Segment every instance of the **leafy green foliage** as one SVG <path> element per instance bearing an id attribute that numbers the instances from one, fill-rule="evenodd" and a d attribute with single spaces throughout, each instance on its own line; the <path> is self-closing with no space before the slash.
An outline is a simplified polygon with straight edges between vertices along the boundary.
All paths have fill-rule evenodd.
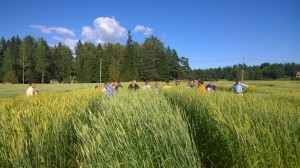
<path id="1" fill-rule="evenodd" d="M 247 80 L 263 80 L 278 79 L 282 78 L 289 79 L 294 79 L 297 72 L 300 71 L 300 64 L 292 63 L 286 63 L 282 64 L 276 63 L 272 64 L 268 63 L 263 63 L 259 66 L 250 66 L 244 65 L 244 79 Z M 217 68 L 201 69 L 197 69 L 192 71 L 192 75 L 194 79 L 200 79 L 200 78 L 209 80 L 212 79 L 218 80 L 219 79 L 236 80 L 234 79 L 239 78 L 241 79 L 242 68 L 242 64 L 238 64 L 238 65 L 229 66 L 222 68 L 221 67 Z"/>
<path id="2" fill-rule="evenodd" d="M 22 40 L 14 36 L 9 40 L 1 39 L 0 52 L 0 82 L 3 81 L 3 76 L 9 71 L 13 71 L 16 75 L 19 81 L 25 82 L 34 81 L 40 83 L 47 83 L 52 79 L 56 79 L 62 82 L 71 82 L 71 79 L 75 79 L 78 82 L 95 82 L 100 81 L 100 75 L 102 81 L 108 81 L 112 79 L 116 80 L 129 81 L 133 79 L 142 80 L 157 80 L 182 79 L 187 78 L 186 74 L 190 70 L 188 61 L 184 61 L 184 64 L 180 64 L 180 61 L 176 52 L 169 47 L 165 48 L 163 43 L 157 38 L 153 36 L 147 39 L 141 45 L 134 41 L 129 30 L 127 42 L 125 46 L 118 43 L 113 44 L 109 43 L 101 45 L 101 44 L 96 45 L 92 43 L 78 41 L 73 55 L 72 51 L 66 46 L 59 43 L 51 48 L 43 38 L 35 39 L 31 36 L 27 36 Z M 100 73 L 100 66 L 101 68 L 101 76 Z"/>
<path id="3" fill-rule="evenodd" d="M 3 78 L 3 80 L 4 82 L 13 83 L 15 84 L 18 83 L 18 80 L 15 73 L 13 71 L 10 71 L 6 72 L 6 73 Z"/>

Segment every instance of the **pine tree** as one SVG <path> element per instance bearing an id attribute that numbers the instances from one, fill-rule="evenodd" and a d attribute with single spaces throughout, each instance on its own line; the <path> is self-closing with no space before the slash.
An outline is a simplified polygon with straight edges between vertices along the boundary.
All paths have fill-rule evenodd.
<path id="1" fill-rule="evenodd" d="M 6 77 L 6 74 L 13 72 L 12 63 L 12 59 L 11 61 L 12 56 L 10 55 L 12 55 L 11 48 L 9 47 L 7 47 L 4 52 L 4 54 L 2 68 L 1 67 L 3 75 L 2 80 L 5 80 L 3 79 L 5 75 Z M 9 40 L 8 43 L 10 42 Z"/>
<path id="2" fill-rule="evenodd" d="M 150 36 L 152 37 L 146 39 L 142 45 L 141 71 L 141 77 L 142 79 L 159 80 L 164 80 L 166 74 L 164 68 L 166 68 L 167 64 L 167 62 L 165 58 L 165 50 L 163 46 L 163 43 L 157 38 L 153 36 Z"/>
<path id="3" fill-rule="evenodd" d="M 6 48 L 6 41 L 4 37 L 1 38 L 0 47 L 0 67 L 4 67 L 3 66 L 4 52 Z M 3 74 L 2 68 L 0 68 L 0 82 L 2 82 Z"/>
<path id="4" fill-rule="evenodd" d="M 92 43 L 85 43 L 84 45 L 84 49 L 85 59 L 86 57 L 84 64 L 84 73 L 85 71 L 84 80 L 86 82 L 96 82 L 98 78 L 96 68 L 97 68 L 99 64 L 98 65 L 98 60 L 96 60 L 97 50 L 96 46 Z"/>
<path id="5" fill-rule="evenodd" d="M 179 78 L 180 77 L 179 74 L 180 71 L 179 58 L 175 49 L 173 49 L 171 53 L 171 58 L 169 66 L 170 64 L 170 72 L 171 78 L 175 79 L 174 80 Z"/>
<path id="6" fill-rule="evenodd" d="M 191 77 L 191 69 L 189 65 L 189 59 L 185 57 L 181 57 L 179 61 L 181 66 L 181 70 L 180 73 L 181 79 L 190 79 Z"/>
<path id="7" fill-rule="evenodd" d="M 102 82 L 106 82 L 109 81 L 110 77 L 108 71 L 109 73 L 109 65 L 110 65 L 107 53 L 100 44 L 97 47 L 97 53 L 101 54 L 100 55 L 101 61 L 101 80 Z"/>
<path id="8" fill-rule="evenodd" d="M 100 80 L 100 60 L 101 58 L 101 82 L 105 82 L 109 80 L 109 76 L 108 72 L 109 66 L 109 61 L 106 53 L 103 48 L 101 44 L 98 44 L 97 49 L 97 56 L 98 54 L 97 59 L 99 56 L 99 61 L 97 61 L 97 62 L 99 69 L 97 67 L 97 72 L 98 70 L 99 74 L 96 75 L 99 77 Z"/>
<path id="9" fill-rule="evenodd" d="M 35 53 L 35 61 L 36 59 L 35 65 L 36 77 L 37 81 L 41 81 L 41 83 L 45 83 L 45 78 L 47 74 L 48 74 L 47 69 L 49 65 L 49 55 L 50 57 L 49 47 L 47 44 L 47 43 L 43 38 L 39 38 L 38 41 L 37 47 Z"/>
<path id="10" fill-rule="evenodd" d="M 138 78 L 138 65 L 139 61 L 137 52 L 138 44 L 132 40 L 132 36 L 130 30 L 128 32 L 128 40 L 127 38 L 125 53 L 122 67 L 121 72 L 121 77 L 122 81 L 130 81 Z"/>
<path id="11" fill-rule="evenodd" d="M 61 69 L 61 65 L 62 61 L 61 58 L 61 53 L 62 45 L 60 41 L 58 44 L 51 48 L 50 49 L 51 56 L 50 59 L 50 65 L 48 69 L 49 73 L 50 79 L 51 80 L 55 79 L 61 82 L 62 80 Z"/>
<path id="12" fill-rule="evenodd" d="M 30 60 L 33 60 L 34 52 L 34 51 L 36 47 L 36 43 L 35 39 L 31 36 L 26 36 L 23 40 L 20 47 L 20 54 L 21 54 L 18 60 L 17 61 L 18 66 L 22 68 L 22 72 L 21 79 L 18 79 L 24 84 L 27 78 L 28 81 L 28 76 L 30 76 L 30 67 L 32 67 L 34 66 L 30 64 L 34 63 Z"/>
<path id="13" fill-rule="evenodd" d="M 61 75 L 60 77 L 61 81 L 66 82 L 66 83 L 70 81 L 70 77 L 72 73 L 72 61 L 73 63 L 72 51 L 66 46 L 61 46 L 61 52 L 60 50 L 61 58 L 61 62 L 60 67 Z"/>
<path id="14" fill-rule="evenodd" d="M 83 67 L 85 61 L 84 54 L 84 47 L 81 41 L 79 40 L 75 49 L 76 56 L 75 59 L 76 64 L 75 68 L 76 76 L 76 80 L 79 82 L 83 82 L 85 73 Z"/>

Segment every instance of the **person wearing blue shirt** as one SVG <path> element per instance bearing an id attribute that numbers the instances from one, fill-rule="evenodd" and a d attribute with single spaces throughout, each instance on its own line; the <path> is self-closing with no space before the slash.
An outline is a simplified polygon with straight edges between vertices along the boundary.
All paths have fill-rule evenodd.
<path id="1" fill-rule="evenodd" d="M 239 80 L 236 80 L 236 83 L 231 87 L 235 92 L 235 93 L 240 95 L 243 96 L 244 89 L 245 91 L 248 87 L 248 85 L 242 83 L 241 84 Z"/>
<path id="2" fill-rule="evenodd" d="M 115 81 L 113 80 L 111 80 L 109 85 L 107 89 L 107 94 L 109 98 L 112 98 L 114 94 L 114 85 Z"/>

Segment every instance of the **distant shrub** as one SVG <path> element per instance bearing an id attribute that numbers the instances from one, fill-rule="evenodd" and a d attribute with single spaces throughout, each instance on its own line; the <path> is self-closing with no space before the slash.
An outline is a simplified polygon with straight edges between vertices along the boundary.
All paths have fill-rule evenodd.
<path id="1" fill-rule="evenodd" d="M 14 83 L 14 84 L 18 83 L 18 80 L 16 74 L 12 71 L 10 71 L 6 73 L 3 78 L 3 82 Z"/>
<path id="2" fill-rule="evenodd" d="M 56 79 L 51 79 L 50 82 L 50 84 L 59 84 L 60 82 Z"/>

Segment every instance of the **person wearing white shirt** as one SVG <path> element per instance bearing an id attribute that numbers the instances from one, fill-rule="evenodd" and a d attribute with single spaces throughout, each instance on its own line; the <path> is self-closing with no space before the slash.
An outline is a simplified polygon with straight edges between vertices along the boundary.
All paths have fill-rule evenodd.
<path id="1" fill-rule="evenodd" d="M 148 80 L 147 81 L 146 79 L 145 84 L 142 88 L 143 90 L 150 89 L 151 89 L 151 88 L 150 84 Z"/>
<path id="2" fill-rule="evenodd" d="M 243 92 L 248 88 L 248 85 L 242 83 L 241 84 L 239 80 L 236 80 L 236 83 L 231 87 L 235 92 L 237 94 L 241 96 L 243 96 Z"/>
<path id="3" fill-rule="evenodd" d="M 34 82 L 30 82 L 29 85 L 30 86 L 27 90 L 26 92 L 26 96 L 29 97 L 36 94 L 35 90 L 34 92 L 35 84 Z"/>

